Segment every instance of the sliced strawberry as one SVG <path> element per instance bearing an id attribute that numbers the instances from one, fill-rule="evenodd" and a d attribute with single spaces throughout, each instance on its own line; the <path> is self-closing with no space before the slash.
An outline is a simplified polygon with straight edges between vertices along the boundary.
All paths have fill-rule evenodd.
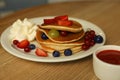
<path id="1" fill-rule="evenodd" d="M 29 42 L 28 40 L 24 40 L 20 41 L 17 45 L 17 47 L 22 49 L 28 47 L 30 43 Z"/>
<path id="2" fill-rule="evenodd" d="M 37 48 L 35 52 L 37 56 L 47 57 L 48 55 L 45 51 L 39 48 Z"/>
<path id="3" fill-rule="evenodd" d="M 57 24 L 61 26 L 72 26 L 73 22 L 69 20 L 68 21 L 58 20 Z"/>
<path id="4" fill-rule="evenodd" d="M 68 15 L 64 15 L 60 16 L 56 16 L 55 19 L 54 17 L 55 21 L 62 20 L 68 20 Z"/>
<path id="5" fill-rule="evenodd" d="M 44 19 L 44 24 L 54 24 L 55 22 L 55 20 L 53 19 Z"/>

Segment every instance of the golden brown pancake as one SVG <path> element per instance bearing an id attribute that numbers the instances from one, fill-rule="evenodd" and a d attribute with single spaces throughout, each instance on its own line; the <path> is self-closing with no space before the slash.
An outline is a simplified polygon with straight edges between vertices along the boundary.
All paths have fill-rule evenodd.
<path id="1" fill-rule="evenodd" d="M 60 36 L 55 38 L 51 38 L 48 34 L 49 30 L 47 29 L 39 29 L 41 28 L 37 29 L 40 31 L 37 31 L 37 35 L 40 35 L 41 37 L 42 33 L 46 33 L 44 34 L 52 41 L 58 43 L 67 43 L 76 41 L 80 39 L 84 36 L 84 31 L 83 30 L 79 32 L 75 33 L 70 32 L 69 34 L 68 32 L 68 35 L 64 37 L 65 36 Z"/>
<path id="2" fill-rule="evenodd" d="M 50 53 L 51 53 L 55 50 L 60 51 L 62 53 L 63 53 L 65 49 L 70 49 L 74 52 L 76 53 L 77 52 L 81 51 L 81 46 L 84 42 L 83 38 L 73 42 L 65 43 L 58 43 L 54 42 L 49 39 L 45 40 L 44 41 L 41 37 L 42 31 L 41 33 L 38 29 L 36 36 L 36 39 L 39 44 L 41 45 L 42 49 Z"/>
<path id="3" fill-rule="evenodd" d="M 60 52 L 62 54 L 63 54 L 65 49 L 71 49 L 73 53 L 76 53 L 81 51 L 81 49 L 82 51 L 81 46 L 77 46 L 69 48 L 61 49 L 53 49 L 57 47 L 52 48 L 42 45 L 41 44 L 42 49 L 50 53 L 52 53 L 56 50 Z M 60 46 L 59 48 L 61 48 Z"/>
<path id="4" fill-rule="evenodd" d="M 82 30 L 83 30 L 82 25 L 79 23 L 75 21 L 72 22 L 74 23 L 70 26 L 66 26 L 52 25 L 41 25 L 39 26 L 38 24 L 39 28 L 46 29 L 53 29 L 65 31 L 74 32 L 74 33 L 79 32 Z"/>
<path id="5" fill-rule="evenodd" d="M 71 49 L 73 53 L 75 53 L 81 51 L 81 47 L 83 43 L 84 45 L 84 37 L 85 33 L 83 29 L 81 24 L 75 21 L 73 21 L 73 25 L 68 27 L 68 26 L 51 25 L 42 25 L 37 27 L 39 27 L 36 33 L 36 38 L 37 42 L 41 45 L 42 49 L 50 53 L 54 53 L 52 52 L 56 50 L 59 51 L 60 53 L 64 53 L 64 50 L 67 49 Z M 52 29 L 60 30 L 64 31 L 68 31 L 69 32 L 67 36 L 61 36 L 53 38 L 50 38 L 52 37 L 48 35 L 48 32 Z M 47 40 L 43 40 L 41 37 L 41 36 L 44 32 L 45 34 L 48 38 Z"/>

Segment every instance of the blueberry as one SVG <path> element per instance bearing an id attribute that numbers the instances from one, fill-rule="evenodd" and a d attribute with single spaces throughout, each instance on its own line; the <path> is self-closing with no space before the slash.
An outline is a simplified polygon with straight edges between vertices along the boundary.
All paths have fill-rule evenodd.
<path id="1" fill-rule="evenodd" d="M 70 49 L 65 49 L 64 54 L 65 56 L 69 56 L 72 55 L 72 50 Z"/>
<path id="2" fill-rule="evenodd" d="M 35 49 L 36 47 L 34 44 L 30 44 L 29 47 L 31 50 Z"/>
<path id="3" fill-rule="evenodd" d="M 54 58 L 55 57 L 59 57 L 60 56 L 60 52 L 55 50 L 53 53 Z"/>
<path id="4" fill-rule="evenodd" d="M 41 37 L 43 40 L 47 40 L 49 38 L 44 34 L 46 33 L 42 33 Z"/>
<path id="5" fill-rule="evenodd" d="M 97 35 L 94 37 L 94 41 L 97 43 L 102 43 L 103 41 L 103 37 L 101 35 Z"/>

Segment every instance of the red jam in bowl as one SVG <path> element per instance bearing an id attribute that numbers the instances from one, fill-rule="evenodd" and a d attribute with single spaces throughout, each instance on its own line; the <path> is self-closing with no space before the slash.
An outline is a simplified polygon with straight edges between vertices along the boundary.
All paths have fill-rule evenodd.
<path id="1" fill-rule="evenodd" d="M 97 54 L 97 56 L 98 58 L 103 61 L 111 64 L 120 65 L 120 51 L 114 50 L 105 50 L 100 52 Z"/>

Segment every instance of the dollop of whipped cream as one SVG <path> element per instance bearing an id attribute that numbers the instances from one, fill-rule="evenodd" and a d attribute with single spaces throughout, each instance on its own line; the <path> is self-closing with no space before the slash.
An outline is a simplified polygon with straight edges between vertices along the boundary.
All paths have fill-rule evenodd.
<path id="1" fill-rule="evenodd" d="M 19 19 L 12 24 L 10 28 L 10 33 L 9 37 L 11 40 L 15 40 L 15 39 L 20 41 L 26 39 L 30 41 L 33 41 L 35 39 L 36 33 L 37 27 L 38 29 L 37 25 L 36 25 L 31 22 L 26 18 L 22 21 Z"/>

